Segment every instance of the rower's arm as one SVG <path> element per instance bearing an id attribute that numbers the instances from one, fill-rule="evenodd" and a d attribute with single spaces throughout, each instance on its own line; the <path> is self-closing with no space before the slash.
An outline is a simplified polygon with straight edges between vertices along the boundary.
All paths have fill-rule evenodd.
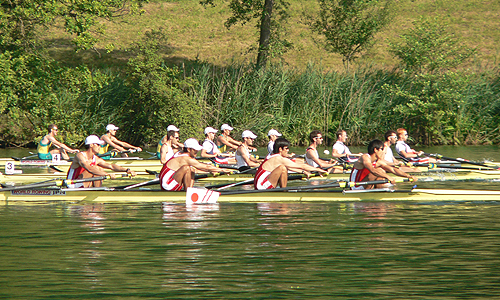
<path id="1" fill-rule="evenodd" d="M 200 162 L 195 159 L 189 159 L 188 161 L 188 165 L 202 171 L 215 173 L 216 172 L 221 172 L 230 173 L 227 170 L 216 167 L 215 166 L 203 163 Z"/>
<path id="2" fill-rule="evenodd" d="M 201 157 L 208 158 L 213 158 L 217 156 L 217 154 L 209 154 L 208 155 L 207 150 L 203 149 L 201 151 Z"/>
<path id="3" fill-rule="evenodd" d="M 311 149 L 312 150 L 307 150 L 306 155 L 322 168 L 327 168 L 335 166 L 333 165 L 335 164 L 330 164 L 320 159 L 319 158 L 316 154 L 316 151 L 314 151 Z"/>
<path id="4" fill-rule="evenodd" d="M 126 151 L 126 149 L 122 147 L 120 141 L 119 141 L 115 138 L 113 139 L 109 137 L 106 135 L 104 135 L 101 139 L 106 142 L 106 143 L 119 151 Z"/>
<path id="5" fill-rule="evenodd" d="M 246 152 L 247 151 L 241 151 L 241 147 L 243 146 L 239 146 L 237 151 L 241 156 L 245 162 L 246 162 L 248 166 L 253 167 L 258 167 L 259 165 L 258 161 L 255 159 L 251 157 L 250 158 Z"/>
<path id="6" fill-rule="evenodd" d="M 412 179 L 416 180 L 416 178 L 397 168 L 395 168 L 389 165 L 384 161 L 385 162 L 378 162 L 380 163 L 380 167 L 386 171 L 387 172 L 389 172 L 401 177 L 410 178 L 414 178 Z"/>
<path id="7" fill-rule="evenodd" d="M 118 140 L 119 139 L 113 138 L 114 143 L 117 144 L 121 145 L 123 148 L 132 149 L 139 151 L 139 152 L 142 151 L 142 148 L 135 146 L 132 145 L 126 142 Z M 121 151 L 123 151 L 122 149 Z"/>
<path id="8" fill-rule="evenodd" d="M 392 182 L 394 181 L 394 178 L 388 175 L 387 174 L 387 173 L 379 171 L 378 169 L 374 167 L 371 160 L 369 155 L 367 154 L 363 155 L 362 155 L 360 159 L 364 167 L 365 168 L 369 170 L 370 172 L 378 177 L 385 178 Z M 385 165 L 389 167 L 388 165 L 383 162 L 381 162 L 379 161 L 380 164 Z"/>
<path id="9" fill-rule="evenodd" d="M 286 158 L 282 160 L 282 163 L 286 166 L 288 170 L 299 173 L 304 171 L 313 172 L 318 172 L 321 174 L 325 174 L 329 172 L 322 169 L 313 167 L 307 164 L 302 164 L 296 163 L 291 160 Z"/>
<path id="10" fill-rule="evenodd" d="M 165 144 L 163 144 L 160 149 L 160 160 L 161 164 L 165 164 L 167 162 L 167 158 L 168 146 Z"/>
<path id="11" fill-rule="evenodd" d="M 48 138 L 50 142 L 52 142 L 53 145 L 59 148 L 62 148 L 68 151 L 69 152 L 74 153 L 79 151 L 77 149 L 73 149 L 69 147 L 63 143 L 57 141 L 54 137 L 50 136 Z"/>
<path id="12" fill-rule="evenodd" d="M 75 157 L 79 165 L 88 171 L 89 173 L 100 176 L 104 176 L 108 175 L 105 171 L 98 167 L 94 165 L 91 165 L 91 163 L 85 156 L 81 151 L 80 153 L 76 154 Z"/>
<path id="13" fill-rule="evenodd" d="M 112 164 L 108 163 L 104 160 L 100 158 L 97 158 L 97 165 L 101 166 L 100 167 L 112 170 L 116 172 L 125 172 L 133 176 L 136 176 L 136 172 L 130 169 L 116 164 Z M 106 171 L 105 174 L 107 174 Z"/>

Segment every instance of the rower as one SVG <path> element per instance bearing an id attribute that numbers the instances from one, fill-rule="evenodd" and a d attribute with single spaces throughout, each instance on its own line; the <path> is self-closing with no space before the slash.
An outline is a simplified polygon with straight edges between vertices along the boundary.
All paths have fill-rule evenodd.
<path id="1" fill-rule="evenodd" d="M 337 140 L 332 149 L 332 154 L 333 158 L 340 160 L 342 162 L 354 162 L 358 160 L 358 157 L 354 157 L 357 156 L 361 156 L 362 154 L 363 153 L 355 154 L 353 155 L 349 149 L 345 144 L 348 138 L 347 134 L 345 130 L 340 130 L 336 132 Z"/>
<path id="2" fill-rule="evenodd" d="M 254 157 L 250 155 L 250 150 L 248 149 L 252 147 L 253 141 L 258 137 L 254 133 L 249 130 L 245 130 L 242 134 L 243 143 L 237 148 L 235 155 L 236 161 L 238 168 L 258 167 L 260 165 L 259 160 Z"/>
<path id="3" fill-rule="evenodd" d="M 38 158 L 45 160 L 52 160 L 53 155 L 57 154 L 61 155 L 62 159 L 69 160 L 69 156 L 67 152 L 73 153 L 77 153 L 80 151 L 69 147 L 63 143 L 59 142 L 55 137 L 58 133 L 58 127 L 54 124 L 48 125 L 48 134 L 46 135 L 39 141 L 37 149 Z M 58 149 L 49 150 L 53 144 Z"/>
<path id="4" fill-rule="evenodd" d="M 215 162 L 219 164 L 228 164 L 229 162 L 228 158 L 233 156 L 228 153 L 221 153 L 216 145 L 213 141 L 218 130 L 212 127 L 206 127 L 204 131 L 206 138 L 202 145 L 203 149 L 201 151 L 201 157 L 214 159 Z"/>
<path id="5" fill-rule="evenodd" d="M 272 155 L 273 153 L 273 147 L 274 143 L 277 138 L 282 136 L 282 134 L 277 131 L 278 130 L 272 129 L 268 131 L 269 142 L 267 147 L 268 153 L 268 155 Z"/>
<path id="6" fill-rule="evenodd" d="M 161 140 L 162 144 L 159 143 L 157 151 L 157 155 L 160 160 L 161 163 L 164 164 L 171 158 L 172 158 L 177 151 L 177 148 L 174 150 L 173 146 L 178 143 L 179 139 L 179 133 L 178 131 L 170 130 L 172 131 L 167 131 L 167 135 Z M 166 136 L 166 141 L 165 139 Z"/>
<path id="7" fill-rule="evenodd" d="M 167 128 L 167 135 L 163 136 L 163 137 L 158 143 L 156 154 L 156 157 L 161 160 L 163 165 L 169 158 L 168 158 L 163 162 L 161 157 L 162 153 L 162 146 L 166 143 L 171 139 L 171 142 L 169 142 L 169 147 L 168 147 L 163 151 L 167 151 L 168 154 L 171 148 L 174 153 L 182 149 L 183 145 L 184 144 L 180 143 L 178 138 L 176 140 L 175 135 L 173 132 L 177 132 L 177 137 L 180 137 L 179 136 L 179 129 L 174 125 L 169 125 Z M 170 136 L 169 135 L 169 131 L 170 133 L 171 131 Z"/>
<path id="8" fill-rule="evenodd" d="M 221 153 L 231 150 L 236 150 L 242 143 L 233 139 L 230 135 L 233 128 L 227 124 L 223 124 L 221 127 L 221 135 L 218 136 L 217 141 L 217 146 L 219 149 Z"/>
<path id="9" fill-rule="evenodd" d="M 386 153 L 384 157 L 384 160 L 391 166 L 399 167 L 402 171 L 407 172 L 419 172 L 421 171 L 417 168 L 412 168 L 411 165 L 407 168 L 405 162 L 400 161 L 395 158 L 393 154 L 393 152 L 391 148 L 392 145 L 396 144 L 397 139 L 398 139 L 396 131 L 390 130 L 384 134 L 385 140 L 384 145 Z"/>
<path id="10" fill-rule="evenodd" d="M 97 156 L 101 147 L 105 142 L 96 135 L 90 135 L 85 140 L 86 150 L 75 155 L 75 158 L 70 166 L 67 175 L 67 179 L 72 179 L 70 180 L 109 175 L 112 180 L 116 178 L 115 174 L 110 174 L 104 171 L 103 168 L 112 170 L 116 172 L 125 172 L 133 177 L 137 174 L 133 170 L 114 164 L 108 163 L 101 158 Z M 92 187 L 99 187 L 102 185 L 102 181 L 93 181 L 91 182 L 78 183 L 67 186 L 71 188 Z"/>
<path id="11" fill-rule="evenodd" d="M 325 169 L 331 168 L 336 165 L 329 162 L 325 161 L 319 158 L 317 147 L 323 143 L 322 131 L 317 130 L 313 130 L 310 134 L 309 138 L 311 143 L 307 149 L 306 148 L 305 160 L 307 164 L 316 168 L 320 168 Z"/>
<path id="12" fill-rule="evenodd" d="M 406 142 L 408 139 L 408 135 L 407 131 L 403 128 L 397 129 L 398 140 L 396 143 L 395 148 L 398 154 L 403 160 L 411 162 L 428 163 L 433 163 L 437 161 L 433 158 L 425 157 L 420 157 L 425 153 L 422 151 L 417 151 L 411 148 Z"/>
<path id="13" fill-rule="evenodd" d="M 178 153 L 164 164 L 159 177 L 162 190 L 179 191 L 184 187 L 186 188 L 194 186 L 195 173 L 195 169 L 212 173 L 221 172 L 229 173 L 231 170 L 222 169 L 217 167 L 202 163 L 195 159 L 198 153 L 202 148 L 194 138 L 189 138 L 184 142 L 184 146 L 181 152 Z"/>
<path id="14" fill-rule="evenodd" d="M 269 156 L 262 162 L 257 170 L 255 177 L 254 184 L 255 189 L 261 190 L 266 189 L 272 189 L 278 187 L 278 185 L 283 188 L 287 186 L 288 176 L 288 171 L 297 172 L 301 172 L 308 176 L 313 172 L 318 172 L 321 174 L 328 174 L 328 171 L 313 167 L 306 164 L 302 164 L 296 163 L 287 158 L 289 150 L 290 142 L 284 138 L 278 138 L 275 142 L 273 149 L 273 154 Z"/>
<path id="15" fill-rule="evenodd" d="M 119 140 L 115 137 L 116 131 L 120 128 L 112 124 L 107 124 L 106 129 L 107 133 L 100 137 L 105 143 L 101 147 L 99 154 L 103 159 L 111 159 L 111 151 L 108 152 L 108 147 L 111 146 L 114 148 L 112 151 L 117 151 L 124 152 L 128 149 L 132 149 L 138 152 L 142 151 L 142 148 L 134 146 L 125 142 Z M 121 153 L 121 157 L 128 157 L 127 153 Z"/>
<path id="16" fill-rule="evenodd" d="M 368 154 L 363 154 L 353 165 L 353 169 L 351 173 L 350 180 L 352 182 L 360 182 L 387 179 L 393 184 L 395 183 L 395 179 L 387 174 L 387 172 L 403 177 L 410 178 L 416 181 L 416 178 L 400 170 L 389 165 L 384 159 L 385 153 L 386 153 L 384 143 L 379 140 L 372 140 L 368 146 Z M 350 188 L 352 189 L 372 189 L 375 185 L 366 185 L 362 186 L 356 186 Z M 388 184 L 380 184 L 375 186 L 378 188 L 384 187 Z"/>

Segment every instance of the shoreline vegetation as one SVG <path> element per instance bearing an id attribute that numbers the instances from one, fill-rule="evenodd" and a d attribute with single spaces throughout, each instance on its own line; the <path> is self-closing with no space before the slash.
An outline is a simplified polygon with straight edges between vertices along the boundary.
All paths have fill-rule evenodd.
<path id="1" fill-rule="evenodd" d="M 328 53 L 313 41 L 313 33 L 304 29 L 304 23 L 296 22 L 289 36 L 295 47 L 272 58 L 262 69 L 255 66 L 255 51 L 246 52 L 258 37 L 256 29 L 250 25 L 236 27 L 229 30 L 220 27 L 230 13 L 222 8 L 205 8 L 196 1 L 176 2 L 153 1 L 145 6 L 143 15 L 125 16 L 113 23 L 106 21 L 110 31 L 94 49 L 75 52 L 59 23 L 55 23 L 43 35 L 39 27 L 27 45 L 5 38 L 0 41 L 0 112 L 0 147 L 32 147 L 44 134 L 48 125 L 53 123 L 63 130 L 58 140 L 78 147 L 88 134 L 103 134 L 106 124 L 112 123 L 120 127 L 119 138 L 136 145 L 154 145 L 164 136 L 167 125 L 174 124 L 181 129 L 181 139 L 192 137 L 203 140 L 203 127 L 210 126 L 217 128 L 225 122 L 234 127 L 233 137 L 239 138 L 243 130 L 251 130 L 258 135 L 259 147 L 267 143 L 267 131 L 274 127 L 295 145 L 306 145 L 308 133 L 315 129 L 321 130 L 330 146 L 335 140 L 335 132 L 342 128 L 349 133 L 351 145 L 362 145 L 374 138 L 381 138 L 385 131 L 402 127 L 408 130 L 415 144 L 430 145 L 475 145 L 500 143 L 500 69 L 496 59 L 500 32 L 487 42 L 483 35 L 491 34 L 500 22 L 491 16 L 500 12 L 478 0 L 475 7 L 444 0 L 429 12 L 430 1 L 402 1 L 394 8 L 395 18 L 401 22 L 380 32 L 373 48 L 356 61 L 348 71 L 342 68 L 342 57 Z M 311 12 L 315 4 L 310 7 L 291 1 L 296 10 L 291 12 L 293 18 L 300 19 L 300 12 Z M 461 20 L 457 15 L 461 8 L 466 11 Z M 484 31 L 471 25 L 471 20 L 483 27 Z M 476 19 L 483 13 L 482 23 Z M 223 48 L 213 48 L 219 42 Z M 107 42 L 113 46 L 103 46 Z"/>

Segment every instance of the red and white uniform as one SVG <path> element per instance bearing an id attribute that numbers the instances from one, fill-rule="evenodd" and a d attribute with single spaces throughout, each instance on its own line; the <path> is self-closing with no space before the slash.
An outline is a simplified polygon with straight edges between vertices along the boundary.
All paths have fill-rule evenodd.
<path id="1" fill-rule="evenodd" d="M 71 180 L 80 179 L 82 178 L 79 178 L 82 173 L 86 171 L 86 169 L 84 167 L 80 166 L 76 168 L 70 168 L 68 171 L 67 175 L 67 179 Z M 83 183 L 78 183 L 74 184 L 68 184 L 68 188 L 82 188 L 84 187 Z M 98 158 L 94 155 L 93 154 L 92 160 L 90 164 L 91 166 L 95 166 L 96 164 L 96 158 Z"/>
<path id="2" fill-rule="evenodd" d="M 370 172 L 367 168 L 359 169 L 353 168 L 353 171 L 352 169 L 349 181 L 352 182 L 361 182 L 367 177 Z M 351 190 L 361 190 L 365 189 L 364 186 L 358 185 L 356 185 L 351 187 Z M 372 163 L 373 167 L 375 167 L 377 161 L 376 161 Z"/>
<path id="3" fill-rule="evenodd" d="M 183 186 L 182 183 L 178 183 L 173 177 L 176 171 L 171 169 L 167 167 L 168 161 L 164 165 L 161 171 L 159 176 L 161 188 L 162 190 L 171 191 L 178 191 L 182 190 Z M 187 154 L 177 154 L 173 157 L 185 156 L 189 155 Z"/>
<path id="4" fill-rule="evenodd" d="M 271 173 L 270 171 L 267 171 L 262 168 L 263 164 L 268 160 L 280 154 L 278 153 L 279 154 L 274 154 L 266 157 L 257 170 L 254 179 L 254 188 L 257 190 L 271 189 L 275 188 L 268 180 L 268 178 Z"/>

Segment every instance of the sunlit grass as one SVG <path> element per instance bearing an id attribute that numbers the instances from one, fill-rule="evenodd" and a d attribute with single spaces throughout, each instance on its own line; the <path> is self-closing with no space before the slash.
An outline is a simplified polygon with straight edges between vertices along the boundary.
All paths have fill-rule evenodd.
<path id="1" fill-rule="evenodd" d="M 145 31 L 162 27 L 167 32 L 173 51 L 166 59 L 174 63 L 198 60 L 221 66 L 225 66 L 232 62 L 255 62 L 256 54 L 248 50 L 257 44 L 258 34 L 255 24 L 237 25 L 228 30 L 223 23 L 231 13 L 226 6 L 202 7 L 197 0 L 185 0 L 177 2 L 152 1 L 144 6 L 144 14 L 137 16 L 127 16 L 108 23 L 106 34 L 96 48 L 98 52 L 91 50 L 75 53 L 67 35 L 56 27 L 43 35 L 52 42 L 51 54 L 57 59 L 72 65 L 86 63 L 100 67 L 121 66 L 130 55 L 127 51 L 132 43 L 140 38 Z M 411 26 L 412 21 L 421 16 L 436 17 L 449 24 L 450 30 L 470 47 L 477 47 L 476 60 L 485 65 L 496 64 L 500 49 L 500 1 L 402 0 L 395 3 L 395 18 L 385 30 L 377 35 L 377 42 L 372 50 L 357 62 L 361 65 L 368 64 L 383 68 L 392 68 L 398 63 L 388 51 L 388 42 L 394 40 Z M 281 57 L 285 64 L 298 69 L 305 69 L 308 63 L 312 61 L 320 63 L 328 69 L 342 70 L 342 64 L 340 55 L 328 53 L 317 44 L 313 35 L 302 21 L 303 12 L 313 12 L 317 7 L 316 1 L 305 1 L 291 0 L 291 16 L 287 36 L 295 47 Z M 107 53 L 105 47 L 109 44 L 114 44 L 114 51 Z"/>

